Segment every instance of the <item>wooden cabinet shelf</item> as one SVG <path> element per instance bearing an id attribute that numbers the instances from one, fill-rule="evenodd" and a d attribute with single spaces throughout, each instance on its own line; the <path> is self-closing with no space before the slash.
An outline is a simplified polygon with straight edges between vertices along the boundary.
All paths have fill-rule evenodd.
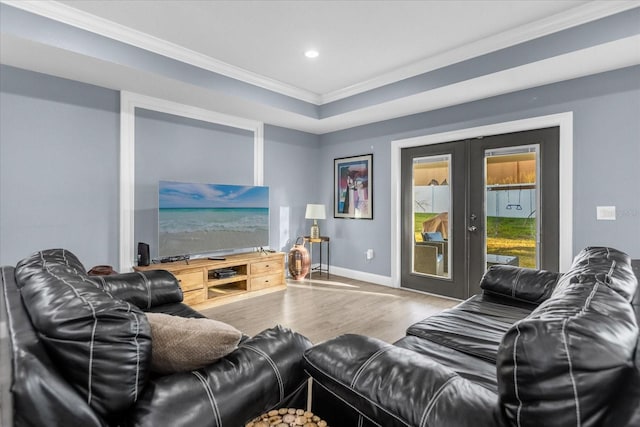
<path id="1" fill-rule="evenodd" d="M 248 278 L 248 275 L 238 275 L 230 277 L 217 279 L 209 279 L 207 282 L 207 286 L 219 286 L 234 282 L 245 281 L 245 283 Z"/>
<path id="2" fill-rule="evenodd" d="M 135 271 L 164 270 L 171 272 L 177 279 L 183 292 L 185 303 L 199 310 L 249 297 L 284 289 L 286 288 L 285 267 L 284 269 L 285 254 L 280 252 L 272 253 L 253 253 L 227 255 L 225 260 L 194 259 L 169 263 L 154 264 L 143 267 L 134 267 Z M 223 274 L 220 270 L 227 274 L 231 270 L 235 271 L 234 276 L 224 277 L 217 277 Z"/>
<path id="3" fill-rule="evenodd" d="M 235 282 L 223 284 L 224 285 L 210 286 L 208 289 L 208 299 L 223 297 L 247 292 L 246 287 L 246 281 L 242 281 L 240 282 Z"/>

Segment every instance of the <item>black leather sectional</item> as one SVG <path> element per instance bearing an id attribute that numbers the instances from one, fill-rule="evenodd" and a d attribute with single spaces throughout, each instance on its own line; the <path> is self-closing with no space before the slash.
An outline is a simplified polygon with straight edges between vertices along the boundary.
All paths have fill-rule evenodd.
<path id="1" fill-rule="evenodd" d="M 305 367 L 313 379 L 313 408 L 334 427 L 349 426 L 480 427 L 484 426 L 617 427 L 640 426 L 640 372 L 638 283 L 626 254 L 610 248 L 593 247 L 584 249 L 575 259 L 568 272 L 564 274 L 506 266 L 492 266 L 481 280 L 483 292 L 450 309 L 412 325 L 404 338 L 392 345 L 373 338 L 356 335 L 343 335 L 313 347 L 305 352 Z"/>
<path id="2" fill-rule="evenodd" d="M 166 272 L 131 273 L 100 278 L 89 277 L 79 260 L 69 251 L 59 249 L 39 252 L 19 263 L 16 267 L 1 267 L 0 315 L 7 330 L 2 333 L 2 367 L 9 370 L 1 375 L 2 385 L 0 397 L 3 426 L 150 426 L 238 426 L 266 411 L 283 406 L 299 406 L 306 402 L 307 379 L 302 367 L 302 353 L 312 345 L 305 337 L 282 327 L 275 327 L 242 341 L 236 350 L 214 363 L 196 371 L 159 376 L 150 371 L 151 343 L 150 328 L 144 312 L 153 311 L 188 317 L 203 317 L 182 302 L 182 293 L 174 277 Z"/>
<path id="3" fill-rule="evenodd" d="M 265 411 L 282 406 L 305 406 L 307 388 L 305 370 L 313 379 L 313 409 L 333 427 L 394 426 L 456 427 L 475 426 L 629 427 L 640 425 L 640 356 L 639 343 L 640 293 L 628 256 L 614 249 L 593 247 L 581 251 L 566 274 L 494 265 L 481 280 L 483 292 L 448 310 L 410 326 L 405 337 L 393 344 L 358 335 L 344 335 L 312 347 L 306 337 L 277 326 L 252 337 L 245 337 L 237 349 L 219 361 L 196 371 L 161 376 L 149 372 L 150 332 L 143 312 L 154 311 L 189 317 L 202 316 L 181 302 L 182 295 L 173 275 L 160 271 L 91 278 L 74 255 L 64 250 L 40 251 L 15 266 L 0 268 L 0 323 L 8 328 L 0 333 L 3 342 L 0 367 L 10 372 L 0 372 L 1 425 L 30 426 L 238 426 Z"/>

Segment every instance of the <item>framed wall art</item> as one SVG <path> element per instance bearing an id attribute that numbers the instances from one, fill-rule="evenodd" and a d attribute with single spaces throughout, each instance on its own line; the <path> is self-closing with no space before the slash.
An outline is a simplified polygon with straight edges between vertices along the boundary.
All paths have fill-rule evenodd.
<path id="1" fill-rule="evenodd" d="M 340 158 L 334 159 L 334 217 L 339 218 L 362 219 L 373 219 L 373 205 L 372 201 L 373 189 L 372 175 L 373 159 L 373 153 L 359 156 Z"/>

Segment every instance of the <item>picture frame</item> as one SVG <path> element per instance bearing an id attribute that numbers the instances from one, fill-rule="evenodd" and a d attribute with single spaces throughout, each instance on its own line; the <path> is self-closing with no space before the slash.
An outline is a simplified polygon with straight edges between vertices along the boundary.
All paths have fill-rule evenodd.
<path id="1" fill-rule="evenodd" d="M 373 219 L 373 154 L 364 154 L 366 155 L 338 158 L 334 159 L 334 218 L 359 219 Z"/>

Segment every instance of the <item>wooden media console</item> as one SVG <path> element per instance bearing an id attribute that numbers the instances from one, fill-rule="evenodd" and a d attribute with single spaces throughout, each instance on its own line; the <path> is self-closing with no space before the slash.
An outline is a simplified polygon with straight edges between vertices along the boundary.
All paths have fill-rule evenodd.
<path id="1" fill-rule="evenodd" d="M 184 303 L 199 310 L 275 291 L 286 289 L 285 262 L 285 254 L 280 252 L 252 252 L 249 253 L 226 255 L 224 260 L 211 260 L 204 258 L 134 267 L 134 271 L 165 270 L 170 272 L 177 278 L 184 295 Z"/>

